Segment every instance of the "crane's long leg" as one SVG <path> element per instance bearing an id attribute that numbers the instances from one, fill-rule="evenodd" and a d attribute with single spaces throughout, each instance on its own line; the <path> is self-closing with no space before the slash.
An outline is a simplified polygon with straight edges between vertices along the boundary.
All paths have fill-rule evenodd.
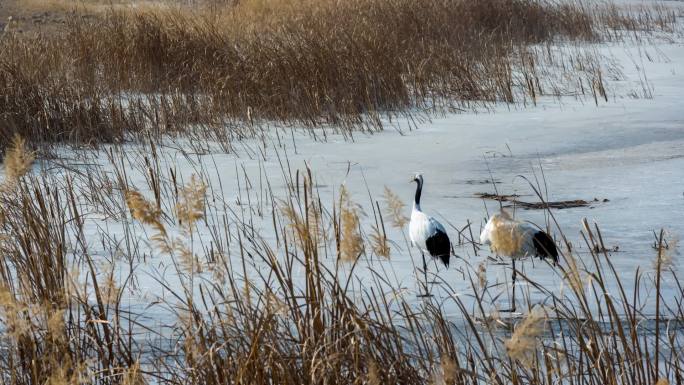
<path id="1" fill-rule="evenodd" d="M 512 264 L 512 268 L 513 272 L 512 273 L 512 307 L 511 311 L 514 312 L 516 311 L 516 298 L 515 291 L 516 283 L 517 273 L 515 265 L 515 259 L 513 259 Z"/>
<path id="2" fill-rule="evenodd" d="M 425 253 L 421 251 L 422 260 L 423 264 L 424 286 L 424 294 L 421 296 L 427 297 L 431 296 L 430 295 L 428 289 L 428 288 L 427 265 L 424 254 Z"/>
<path id="3" fill-rule="evenodd" d="M 511 302 L 512 300 L 512 305 L 509 309 L 503 310 L 499 310 L 502 312 L 515 312 L 516 310 L 516 300 L 515 289 L 516 285 L 517 273 L 515 265 L 515 259 L 512 259 L 512 297 Z"/>

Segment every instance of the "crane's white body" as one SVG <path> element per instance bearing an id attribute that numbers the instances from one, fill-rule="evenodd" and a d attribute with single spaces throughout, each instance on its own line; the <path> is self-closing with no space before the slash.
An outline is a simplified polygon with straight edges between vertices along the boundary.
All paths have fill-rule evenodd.
<path id="1" fill-rule="evenodd" d="M 507 256 L 514 260 L 530 256 L 535 256 L 542 259 L 549 258 L 557 265 L 559 254 L 555 242 L 551 236 L 545 232 L 531 224 L 513 219 L 508 213 L 502 210 L 501 212 L 492 216 L 481 233 L 480 238 L 480 243 L 490 245 L 492 251 L 501 256 Z"/>
<path id="2" fill-rule="evenodd" d="M 419 248 L 421 252 L 429 254 L 426 243 L 427 239 L 435 235 L 440 231 L 446 233 L 444 226 L 432 217 L 427 215 L 421 211 L 420 206 L 414 203 L 411 215 L 411 219 L 409 225 L 409 236 L 413 246 Z"/>
<path id="3" fill-rule="evenodd" d="M 554 241 L 548 234 L 531 224 L 513 219 L 506 211 L 502 211 L 492 216 L 487 223 L 480 236 L 480 244 L 490 245 L 491 251 L 499 255 L 511 258 L 512 266 L 512 308 L 506 311 L 515 311 L 516 307 L 515 300 L 515 290 L 516 274 L 515 263 L 517 259 L 524 258 L 530 256 L 536 256 L 542 259 L 550 258 L 555 265 L 558 261 L 558 251 Z"/>
<path id="4" fill-rule="evenodd" d="M 540 230 L 530 223 L 519 221 L 512 218 L 505 212 L 494 214 L 488 221 L 480 235 L 480 243 L 484 245 L 490 245 L 492 251 L 499 255 L 517 259 L 535 255 L 537 251 L 534 244 L 534 237 Z"/>
<path id="5" fill-rule="evenodd" d="M 413 180 L 417 184 L 416 193 L 413 205 L 410 223 L 409 224 L 409 236 L 413 246 L 419 248 L 423 259 L 425 270 L 426 268 L 425 260 L 424 258 L 426 253 L 433 258 L 438 258 L 448 267 L 450 258 L 451 246 L 447 233 L 443 225 L 434 218 L 423 213 L 420 206 L 420 200 L 423 184 L 423 178 L 421 174 L 417 174 Z"/>

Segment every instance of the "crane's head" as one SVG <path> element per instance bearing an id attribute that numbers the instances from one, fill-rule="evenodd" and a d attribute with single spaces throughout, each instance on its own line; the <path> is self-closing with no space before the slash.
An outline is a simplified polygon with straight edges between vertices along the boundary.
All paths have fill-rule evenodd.
<path id="1" fill-rule="evenodd" d="M 416 173 L 412 179 L 411 178 L 410 183 L 416 182 L 417 183 L 420 185 L 422 185 L 423 181 L 423 177 L 421 173 Z"/>
<path id="2" fill-rule="evenodd" d="M 513 220 L 513 218 L 508 211 L 502 208 L 499 213 L 494 214 L 493 217 L 495 217 L 500 220 Z"/>
<path id="3" fill-rule="evenodd" d="M 503 209 L 499 212 L 494 214 L 490 217 L 489 222 L 497 224 L 506 221 L 510 221 L 514 219 L 511 216 L 506 210 Z"/>

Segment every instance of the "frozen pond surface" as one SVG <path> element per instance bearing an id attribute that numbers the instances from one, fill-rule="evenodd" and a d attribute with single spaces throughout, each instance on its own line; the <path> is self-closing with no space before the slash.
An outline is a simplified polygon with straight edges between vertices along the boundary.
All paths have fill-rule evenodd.
<path id="1" fill-rule="evenodd" d="M 559 104 L 554 101 L 542 102 L 536 107 L 510 111 L 499 109 L 496 113 L 452 115 L 420 125 L 420 129 L 399 135 L 390 131 L 370 137 L 358 137 L 354 143 L 299 143 L 297 159 L 308 161 L 321 184 L 335 187 L 345 181 L 359 199 L 364 199 L 364 176 L 373 195 L 381 195 L 383 186 L 389 186 L 410 204 L 414 186 L 406 182 L 412 172 L 423 171 L 426 180 L 422 206 L 425 211 L 460 228 L 470 220 L 478 231 L 486 214 L 482 200 L 473 197 L 478 192 L 494 192 L 492 185 L 471 182 L 496 179 L 499 193 L 523 195 L 522 200 L 538 201 L 520 174 L 533 180 L 533 169 L 540 177 L 539 166 L 543 168 L 547 184 L 549 200 L 600 199 L 590 207 L 556 210 L 554 214 L 566 236 L 581 252 L 583 244 L 579 235 L 581 218 L 600 224 L 607 247 L 618 247 L 619 252 L 611 253 L 611 259 L 623 277 L 633 277 L 637 267 L 652 272 L 654 259 L 653 232 L 665 227 L 676 236 L 684 234 L 684 106 L 684 47 L 680 44 L 668 44 L 655 47 L 628 48 L 618 45 L 600 50 L 615 57 L 628 80 L 614 85 L 616 95 L 624 95 L 626 90 L 639 87 L 639 71 L 645 72 L 654 91 L 653 99 L 639 99 L 617 96 L 597 107 L 591 103 L 564 100 Z M 395 256 L 391 263 L 404 284 L 413 280 L 412 266 L 407 257 Z M 544 264 L 536 263 L 530 274 L 545 285 L 552 286 L 560 279 Z M 519 210 L 519 217 L 544 226 L 545 212 Z M 442 278 L 458 287 L 457 265 L 440 273 Z M 640 71 L 629 57 L 638 57 L 638 50 L 648 51 L 655 59 L 638 63 Z M 471 255 L 467 247 L 459 251 L 474 267 L 484 257 Z M 495 271 L 497 279 L 504 280 L 502 270 L 488 270 L 488 280 Z M 489 212 L 499 207 L 494 201 L 486 201 Z M 348 164 L 352 165 L 350 174 L 345 178 Z M 524 269 L 533 268 L 529 261 Z"/>
<path id="2" fill-rule="evenodd" d="M 262 154 L 260 141 L 236 143 L 237 154 L 214 151 L 186 156 L 174 148 L 183 141 L 159 149 L 166 168 L 172 164 L 184 178 L 203 169 L 209 184 L 223 195 L 229 211 L 246 213 L 246 191 L 239 191 L 236 181 L 246 174 L 255 185 L 266 174 L 276 197 L 286 195 L 281 165 L 285 152 L 293 170 L 310 166 L 324 205 L 329 205 L 343 183 L 350 191 L 353 199 L 368 211 L 372 209 L 367 190 L 380 203 L 385 185 L 404 199 L 408 216 L 415 186 L 407 181 L 418 170 L 425 174 L 422 208 L 446 224 L 453 242 L 457 233 L 447 222 L 460 229 L 471 221 L 476 236 L 487 215 L 497 209 L 498 203 L 477 198 L 475 193 L 495 193 L 492 183 L 479 183 L 494 178 L 499 194 L 520 194 L 523 201 L 538 201 L 528 184 L 519 174 L 532 180 L 543 171 L 549 200 L 599 199 L 588 207 L 552 211 L 580 259 L 587 256 L 580 233 L 582 217 L 600 225 L 606 245 L 619 251 L 610 253 L 610 258 L 629 289 L 637 268 L 652 273 L 655 256 L 653 232 L 665 227 L 675 238 L 684 234 L 684 46 L 680 42 L 637 46 L 622 44 L 598 47 L 602 53 L 612 56 L 621 67 L 626 80 L 610 82 L 609 101 L 595 105 L 592 99 L 540 99 L 536 107 L 498 107 L 495 112 L 453 114 L 417 124 L 419 129 L 389 128 L 375 135 L 356 134 L 353 142 L 334 136 L 324 143 L 311 140 L 307 135 L 284 136 L 278 141 L 273 134 Z M 163 255 L 154 254 L 136 270 L 136 291 L 125 301 L 154 322 L 166 323 L 164 309 L 145 306 L 160 297 L 170 297 L 153 277 L 162 277 L 173 285 L 174 277 L 164 272 L 170 265 Z M 388 235 L 394 244 L 391 261 L 363 260 L 355 272 L 363 278 L 370 268 L 386 269 L 393 288 L 405 288 L 406 296 L 417 303 L 413 260 L 400 232 L 388 228 Z M 458 292 L 470 286 L 461 272 L 464 265 L 487 264 L 488 282 L 507 282 L 510 268 L 489 262 L 487 249 L 475 255 L 471 245 L 455 248 L 462 260 L 455 260 L 448 270 L 440 268 L 438 275 Z M 87 214 L 86 230 L 93 255 L 106 254 L 97 240 L 102 236 L 123 238 L 123 225 L 93 210 Z M 530 260 L 518 267 L 546 287 L 563 290 L 560 277 L 549 265 Z M 542 210 L 517 210 L 516 215 L 544 227 L 548 218 Z M 149 195 L 145 175 L 131 168 L 127 176 L 131 184 Z M 261 220 L 256 216 L 255 226 L 266 239 L 273 239 L 268 211 Z M 198 248 L 210 244 L 209 228 L 200 224 Z M 642 93 L 644 73 L 654 98 L 635 98 L 628 95 Z M 102 154 L 94 158 L 106 172 L 111 166 Z M 663 290 L 675 297 L 673 284 L 666 279 Z M 446 313 L 456 312 L 453 302 L 445 301 Z M 532 291 L 533 301 L 544 302 L 545 296 Z M 674 269 L 679 272 L 681 256 L 675 255 Z M 494 305 L 507 307 L 505 296 Z M 558 228 L 551 228 L 558 241 Z M 363 221 L 372 222 L 372 214 Z M 125 147 L 135 151 L 137 146 Z"/>

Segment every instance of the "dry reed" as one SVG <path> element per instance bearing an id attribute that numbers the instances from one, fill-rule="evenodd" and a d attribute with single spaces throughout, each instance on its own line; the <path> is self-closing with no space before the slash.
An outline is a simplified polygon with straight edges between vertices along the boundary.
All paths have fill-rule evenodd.
<path id="1" fill-rule="evenodd" d="M 18 137 L 2 152 L 12 194 L 0 194 L 0 379 L 9 384 L 95 383 L 100 384 L 249 384 L 426 383 L 431 382 L 467 384 L 549 383 L 657 385 L 682 382 L 681 333 L 682 303 L 664 298 L 661 280 L 666 277 L 682 290 L 672 263 L 676 242 L 658 239 L 655 277 L 636 275 L 634 293 L 628 293 L 606 250 L 597 226 L 584 225 L 587 256 L 564 255 L 569 271 L 561 272 L 573 290 L 569 296 L 538 284 L 531 276 L 520 278 L 544 295 L 555 316 L 536 306 L 512 331 L 484 298 L 492 298 L 484 264 L 474 270 L 465 262 L 463 274 L 477 279 L 462 291 L 452 291 L 448 282 L 437 283 L 447 294 L 442 303 L 428 299 L 417 304 L 404 298 L 405 287 L 388 287 L 386 272 L 364 263 L 367 249 L 378 255 L 407 258 L 390 240 L 381 221 L 367 227 L 361 210 L 344 188 L 327 209 L 315 192 L 312 174 L 285 180 L 289 192 L 280 206 L 268 192 L 275 241 L 256 232 L 253 219 L 217 205 L 212 189 L 197 178 L 182 186 L 160 166 L 146 169 L 154 199 L 148 199 L 131 185 L 123 161 L 113 174 L 66 170 L 58 177 L 29 174 L 33 158 L 26 142 Z M 358 0 L 350 2 L 242 2 L 233 8 L 216 5 L 217 13 L 184 9 L 104 10 L 93 19 L 70 18 L 61 35 L 34 37 L 7 32 L 1 38 L 0 75 L 0 138 L 6 144 L 18 133 L 33 145 L 63 141 L 87 144 L 121 141 L 137 133 L 172 134 L 198 130 L 201 135 L 238 139 L 255 135 L 252 126 L 264 121 L 377 129 L 382 113 L 469 106 L 474 103 L 518 100 L 514 88 L 535 99 L 541 86 L 535 81 L 519 83 L 510 75 L 521 60 L 530 80 L 542 72 L 528 53 L 528 45 L 563 39 L 598 39 L 605 23 L 632 29 L 663 29 L 671 24 L 668 14 L 598 21 L 585 8 L 529 1 L 429 2 Z M 135 270 L 148 265 L 150 256 L 134 239 L 148 240 L 178 280 L 154 277 L 167 295 L 146 302 L 143 309 L 122 303 L 124 294 L 139 290 Z M 85 223 L 91 212 L 124 222 L 124 239 L 94 238 Z M 402 231 L 407 222 L 402 201 L 386 188 L 387 213 L 394 228 Z M 145 317 L 158 311 L 170 317 L 171 331 L 146 324 Z M 127 207 L 132 217 L 154 231 L 147 237 L 126 220 Z M 201 221 L 211 238 L 209 245 L 195 241 Z M 659 300 L 653 315 L 643 310 L 650 292 Z M 362 267 L 368 276 L 360 280 L 353 274 Z M 512 246 L 518 237 L 504 232 Z M 203 274 L 204 265 L 211 266 L 211 276 Z M 472 297 L 475 310 L 462 301 Z M 593 278 L 584 283 L 580 271 Z M 447 301 L 458 310 L 445 311 Z M 490 322 L 476 322 L 484 314 Z"/>
<path id="2" fill-rule="evenodd" d="M 35 154 L 27 149 L 25 140 L 17 134 L 12 138 L 10 147 L 5 153 L 3 161 L 5 174 L 5 178 L 0 187 L 0 192 L 10 190 L 17 185 L 19 179 L 29 171 L 35 159 Z"/>
<path id="3" fill-rule="evenodd" d="M 394 227 L 399 229 L 403 229 L 408 223 L 409 219 L 404 213 L 404 208 L 405 206 L 402 200 L 391 190 L 385 186 L 384 192 L 384 196 L 386 205 L 386 211 L 387 215 L 391 220 Z"/>
<path id="4" fill-rule="evenodd" d="M 388 287 L 386 271 L 375 271 L 373 263 L 364 264 L 364 230 L 373 228 L 359 217 L 361 210 L 344 191 L 331 204 L 332 216 L 314 192 L 312 174 L 286 181 L 291 188 L 279 206 L 272 200 L 273 223 L 278 240 L 268 239 L 253 230 L 253 220 L 236 212 L 219 222 L 211 191 L 198 178 L 177 186 L 177 179 L 154 175 L 159 184 L 159 206 L 129 186 L 118 199 L 127 201 L 133 217 L 153 230 L 147 237 L 135 232 L 136 225 L 126 230 L 150 240 L 162 234 L 172 251 L 162 256 L 181 281 L 158 278 L 167 296 L 156 298 L 143 311 L 122 304 L 122 294 L 134 289 L 136 279 L 112 274 L 129 264 L 135 269 L 147 264 L 147 251 L 132 248 L 98 272 L 90 251 L 95 243 L 84 229 L 84 216 L 76 211 L 80 200 L 91 201 L 98 192 L 78 187 L 86 196 L 75 193 L 79 179 L 67 171 L 64 194 L 47 194 L 46 188 L 58 186 L 54 179 L 20 178 L 16 196 L 3 198 L 7 218 L 1 225 L 4 262 L 0 266 L 0 322 L 7 332 L 0 341 L 5 352 L 0 357 L 0 374 L 7 383 L 26 384 L 76 381 L 86 375 L 94 383 L 139 384 L 147 382 L 221 384 L 232 378 L 236 383 L 403 383 L 476 384 L 487 380 L 494 384 L 563 382 L 643 385 L 670 378 L 683 369 L 676 353 L 682 346 L 673 322 L 681 313 L 681 307 L 664 298 L 655 315 L 661 328 L 667 324 L 670 331 L 653 336 L 649 315 L 642 312 L 642 299 L 619 291 L 608 294 L 607 286 L 620 288 L 623 283 L 605 254 L 598 228 L 584 228 L 588 257 L 576 260 L 576 267 L 593 275 L 587 289 L 566 295 L 521 274 L 521 278 L 545 296 L 549 312 L 526 301 L 531 312 L 510 331 L 508 320 L 499 316 L 486 298 L 494 297 L 483 270 L 463 262 L 464 274 L 476 280 L 458 291 L 451 291 L 447 283 L 436 283 L 448 294 L 439 301 L 410 302 L 403 293 L 404 287 Z M 132 328 L 146 314 L 164 310 L 171 319 L 171 331 L 158 331 L 143 323 L 146 337 L 142 341 Z M 226 234 L 233 247 L 224 249 L 218 236 L 207 249 L 195 242 L 198 221 L 206 222 L 206 232 Z M 189 270 L 179 249 L 191 253 L 194 265 L 211 265 L 223 279 Z M 343 252 L 345 238 L 357 243 L 349 253 L 356 264 L 335 263 Z M 119 241 L 101 242 L 112 255 L 123 252 Z M 328 242 L 317 236 L 320 226 L 334 230 Z M 152 345 L 148 338 L 173 339 L 169 345 Z M 369 276 L 357 281 L 352 273 L 362 267 Z M 662 268 L 659 273 L 676 281 L 675 271 Z M 393 261 L 406 256 L 397 248 L 392 248 Z M 457 310 L 446 311 L 442 301 L 452 301 Z M 314 205 L 319 213 L 314 225 L 309 219 Z M 68 260 L 77 265 L 81 275 L 73 274 Z M 643 296 L 653 290 L 637 282 Z M 471 297 L 475 310 L 462 301 Z M 661 286 L 656 286 L 655 295 L 663 296 Z M 64 250 L 77 250 L 75 259 Z M 79 176 L 90 182 L 96 175 Z M 162 251 L 155 240 L 151 242 L 156 251 Z M 592 300 L 598 310 L 586 305 Z M 483 314 L 488 322 L 478 322 Z"/>
<path id="5" fill-rule="evenodd" d="M 360 231 L 360 223 L 359 216 L 361 213 L 359 206 L 352 201 L 345 186 L 341 186 L 340 191 L 339 203 L 340 221 L 340 256 L 341 260 L 353 262 L 357 260 L 364 251 L 364 243 Z M 387 247 L 382 245 L 385 240 L 380 240 L 382 247 Z"/>
<path id="6" fill-rule="evenodd" d="M 506 352 L 511 358 L 529 367 L 533 365 L 534 361 L 537 357 L 539 340 L 544 330 L 544 324 L 547 318 L 546 311 L 541 307 L 536 307 L 531 310 L 521 322 L 516 326 L 514 331 L 510 338 L 505 341 Z"/>
<path id="7" fill-rule="evenodd" d="M 303 0 L 283 3 L 242 1 L 235 5 L 217 3 L 195 8 L 171 6 L 141 7 L 79 8 L 66 15 L 66 23 L 47 35 L 4 33 L 0 41 L 0 96 L 0 139 L 6 141 L 17 133 L 37 144 L 68 142 L 89 145 L 126 140 L 138 134 L 193 134 L 224 142 L 255 136 L 254 125 L 272 122 L 310 127 L 332 127 L 349 136 L 353 129 L 376 130 L 382 128 L 382 117 L 411 116 L 424 111 L 462 110 L 498 102 L 526 102 L 544 93 L 540 82 L 552 76 L 533 67 L 536 43 L 551 44 L 560 39 L 597 40 L 608 21 L 624 17 L 623 28 L 667 28 L 673 20 L 665 10 L 647 10 L 598 18 L 600 12 L 578 5 L 531 0 L 441 1 L 415 2 L 407 0 L 355 0 L 347 2 Z M 553 79 L 553 83 L 574 84 L 590 77 L 589 87 L 577 91 L 592 96 L 605 93 L 598 68 L 592 65 L 563 66 L 572 80 Z"/>

